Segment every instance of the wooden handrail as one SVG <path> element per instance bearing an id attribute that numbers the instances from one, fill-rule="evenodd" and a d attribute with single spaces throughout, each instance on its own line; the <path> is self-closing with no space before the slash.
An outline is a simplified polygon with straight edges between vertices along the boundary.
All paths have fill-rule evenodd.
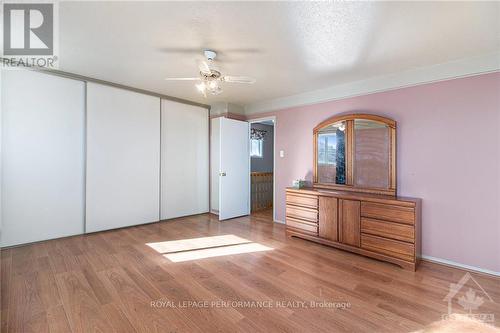
<path id="1" fill-rule="evenodd" d="M 273 204 L 273 172 L 251 172 L 251 202 L 252 212 L 265 209 L 271 208 Z"/>

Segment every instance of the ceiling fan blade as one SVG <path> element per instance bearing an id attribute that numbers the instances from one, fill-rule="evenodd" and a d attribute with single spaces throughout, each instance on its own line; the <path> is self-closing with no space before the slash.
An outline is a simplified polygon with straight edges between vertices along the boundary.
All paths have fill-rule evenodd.
<path id="1" fill-rule="evenodd" d="M 199 54 L 201 49 L 202 50 L 210 48 L 196 47 L 165 47 L 156 49 L 161 52 L 168 53 L 193 54 Z M 222 48 L 224 49 L 218 48 L 217 54 L 219 55 L 225 54 L 226 56 L 230 53 L 240 53 L 238 54 L 246 53 L 251 54 L 262 53 L 262 50 L 257 48 Z"/>
<path id="2" fill-rule="evenodd" d="M 198 67 L 200 71 L 201 72 L 207 74 L 211 74 L 211 69 L 207 61 L 203 60 L 198 60 Z"/>
<path id="3" fill-rule="evenodd" d="M 166 78 L 163 80 L 172 81 L 196 81 L 201 79 L 199 78 L 197 78 L 193 77 L 189 78 L 185 77 L 186 78 Z"/>
<path id="4" fill-rule="evenodd" d="M 239 83 L 252 84 L 256 82 L 256 79 L 252 78 L 253 77 L 241 76 L 224 76 L 223 79 L 223 81 L 231 83 Z"/>

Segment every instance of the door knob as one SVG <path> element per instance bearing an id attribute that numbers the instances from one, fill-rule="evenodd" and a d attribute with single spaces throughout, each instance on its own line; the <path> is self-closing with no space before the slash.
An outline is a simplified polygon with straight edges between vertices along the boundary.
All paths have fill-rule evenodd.
<path id="1" fill-rule="evenodd" d="M 224 172 L 220 172 L 220 174 L 218 175 L 222 176 L 226 176 L 226 173 Z"/>

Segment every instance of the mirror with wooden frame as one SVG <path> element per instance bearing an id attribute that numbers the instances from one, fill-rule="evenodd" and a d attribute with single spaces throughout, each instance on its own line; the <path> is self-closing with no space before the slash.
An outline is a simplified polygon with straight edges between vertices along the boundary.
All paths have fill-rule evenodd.
<path id="1" fill-rule="evenodd" d="M 333 117 L 321 123 L 314 128 L 314 169 L 313 173 L 314 187 L 319 188 L 342 190 L 391 195 L 396 195 L 396 122 L 388 118 L 374 115 L 362 114 L 353 114 Z"/>

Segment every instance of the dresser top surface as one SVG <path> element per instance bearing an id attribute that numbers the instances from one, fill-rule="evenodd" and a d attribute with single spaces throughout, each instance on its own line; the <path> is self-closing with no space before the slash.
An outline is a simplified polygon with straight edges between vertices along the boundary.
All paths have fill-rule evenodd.
<path id="1" fill-rule="evenodd" d="M 413 205 L 418 203 L 422 200 L 418 198 L 405 197 L 365 193 L 350 191 L 342 191 L 322 189 L 307 187 L 298 189 L 293 187 L 287 187 L 287 192 L 296 193 L 308 194 L 322 196 L 337 197 L 346 199 L 359 200 L 387 203 L 409 203 Z"/>

